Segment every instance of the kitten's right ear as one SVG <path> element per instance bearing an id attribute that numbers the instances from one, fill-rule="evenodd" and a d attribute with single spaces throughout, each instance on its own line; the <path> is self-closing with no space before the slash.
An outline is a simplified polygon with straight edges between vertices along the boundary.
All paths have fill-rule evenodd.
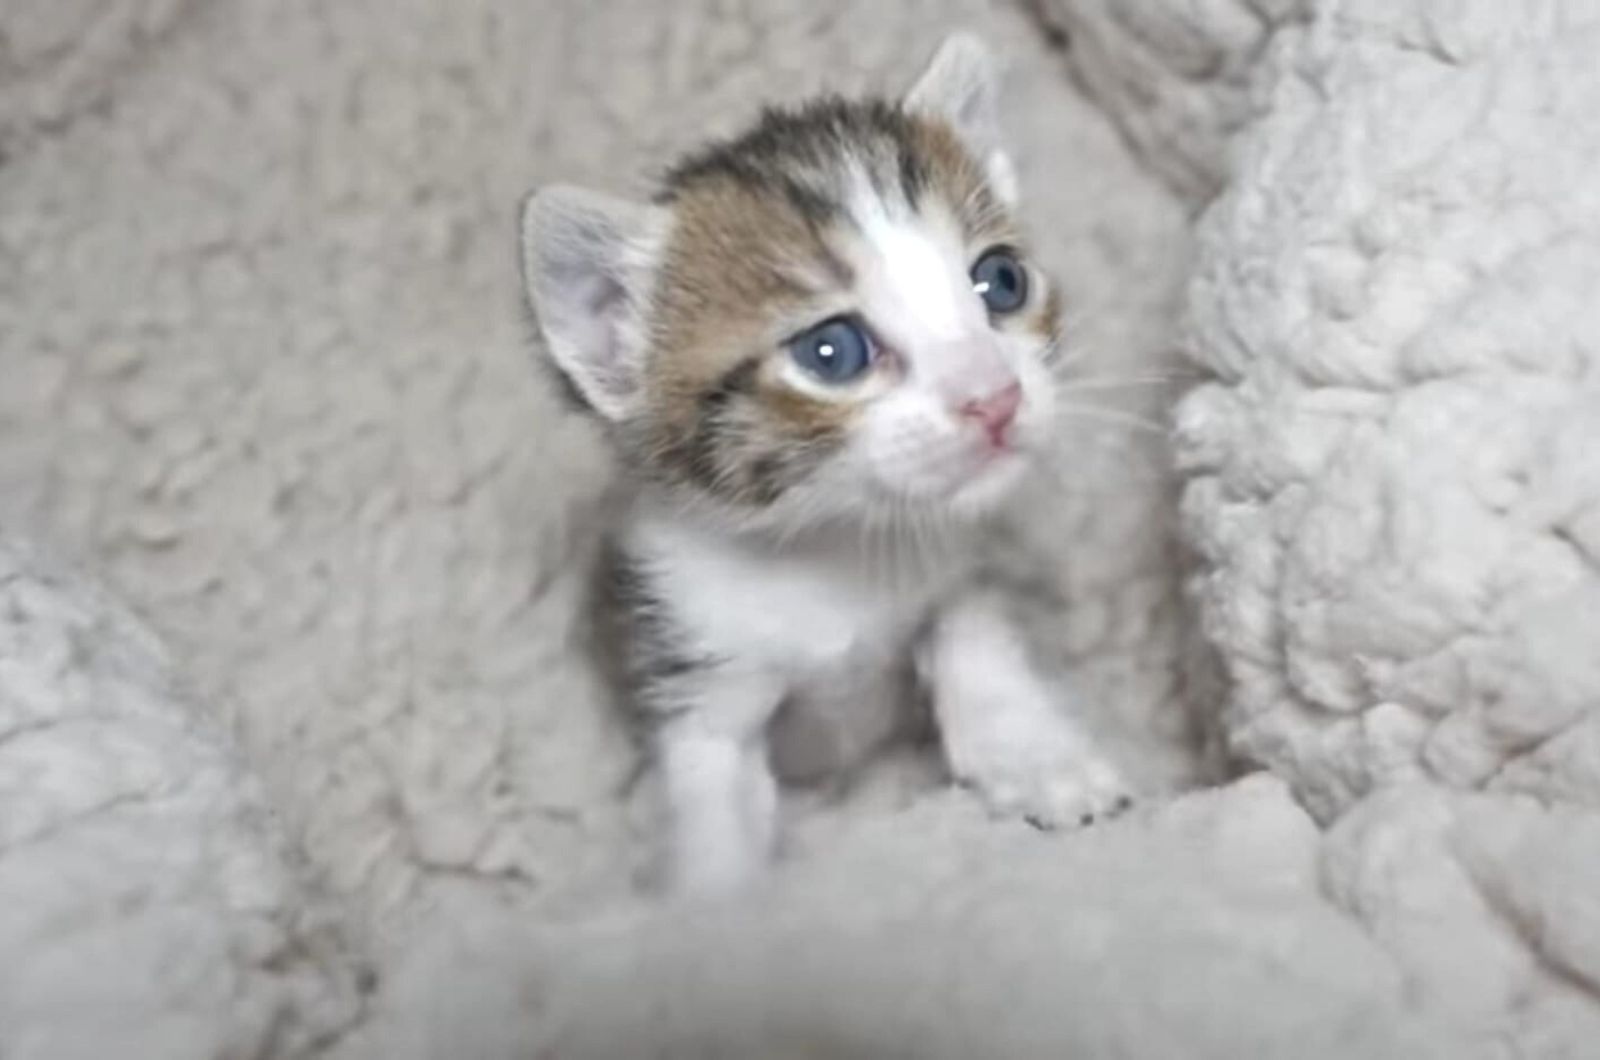
<path id="1" fill-rule="evenodd" d="M 1000 120 L 1001 64 L 986 43 L 972 32 L 956 31 L 944 40 L 903 100 L 908 110 L 944 120 L 955 130 L 970 151 L 982 162 L 989 180 L 1002 200 L 1012 204 L 1017 196 L 1016 182 L 1009 156 L 1004 147 Z"/>
<path id="2" fill-rule="evenodd" d="M 553 186 L 533 192 L 524 202 L 521 217 L 521 256 L 525 289 L 553 361 L 580 394 L 598 413 L 615 422 L 636 412 L 642 391 L 644 343 L 640 327 L 652 284 L 665 215 L 662 208 L 631 203 L 574 187 Z"/>

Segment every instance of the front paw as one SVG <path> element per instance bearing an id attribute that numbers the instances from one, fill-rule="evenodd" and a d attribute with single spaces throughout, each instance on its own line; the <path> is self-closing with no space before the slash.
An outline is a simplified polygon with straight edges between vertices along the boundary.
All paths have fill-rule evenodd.
<path id="1" fill-rule="evenodd" d="M 1084 827 L 1120 814 L 1133 805 L 1133 791 L 1116 767 L 1094 749 L 1071 737 L 998 742 L 968 751 L 964 756 L 952 757 L 951 766 L 957 782 L 975 791 L 991 813 L 998 817 L 1020 818 L 1043 830 Z"/>

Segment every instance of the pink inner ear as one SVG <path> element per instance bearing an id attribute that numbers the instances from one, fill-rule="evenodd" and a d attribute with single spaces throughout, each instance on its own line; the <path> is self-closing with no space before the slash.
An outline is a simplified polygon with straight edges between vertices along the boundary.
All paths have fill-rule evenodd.
<path id="1" fill-rule="evenodd" d="M 614 276 L 602 273 L 589 276 L 582 284 L 579 300 L 588 319 L 587 327 L 593 330 L 588 349 L 596 384 L 614 397 L 625 397 L 632 388 L 632 379 L 625 363 L 620 332 L 629 301 L 625 288 Z"/>
<path id="2" fill-rule="evenodd" d="M 590 262 L 572 259 L 545 262 L 546 292 L 539 305 L 541 323 L 550 344 L 550 352 L 561 371 L 591 405 L 608 417 L 620 413 L 619 403 L 631 396 L 637 381 L 626 359 L 623 330 L 631 299 L 621 279 Z"/>
<path id="3" fill-rule="evenodd" d="M 619 304 L 624 301 L 626 296 L 621 284 L 608 275 L 601 274 L 589 277 L 582 284 L 584 289 L 582 300 L 588 311 L 597 316 L 604 315 L 615 311 Z"/>

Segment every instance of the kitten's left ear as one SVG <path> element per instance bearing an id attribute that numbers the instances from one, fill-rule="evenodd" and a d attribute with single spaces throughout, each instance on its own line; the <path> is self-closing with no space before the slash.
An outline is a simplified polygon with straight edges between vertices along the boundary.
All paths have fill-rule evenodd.
<path id="1" fill-rule="evenodd" d="M 665 228 L 664 210 L 573 187 L 553 186 L 534 192 L 525 201 L 522 212 L 521 245 L 526 294 L 540 326 L 550 358 L 587 404 L 610 420 L 620 422 L 638 413 L 643 399 L 645 342 L 640 330 L 654 277 L 660 232 Z"/>
<path id="2" fill-rule="evenodd" d="M 1014 169 L 1003 145 L 999 117 L 1001 73 L 993 53 L 980 37 L 968 32 L 956 32 L 945 40 L 906 96 L 904 103 L 907 110 L 945 121 L 953 127 L 966 146 L 984 166 L 990 184 L 1005 203 L 1014 203 L 1017 193 Z"/>

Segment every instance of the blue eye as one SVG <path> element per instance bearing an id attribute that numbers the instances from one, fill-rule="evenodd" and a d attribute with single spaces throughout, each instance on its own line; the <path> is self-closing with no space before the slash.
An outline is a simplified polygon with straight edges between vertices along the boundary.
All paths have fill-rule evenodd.
<path id="1" fill-rule="evenodd" d="M 860 376 L 871 365 L 873 349 L 871 341 L 861 327 L 849 318 L 840 317 L 824 322 L 801 334 L 789 343 L 789 354 L 799 366 L 826 383 L 843 384 Z"/>
<path id="2" fill-rule="evenodd" d="M 1026 302 L 1028 291 L 1028 280 L 1025 268 L 1010 251 L 1000 248 L 988 250 L 970 271 L 974 288 L 991 312 L 1003 314 L 1016 311 Z"/>

